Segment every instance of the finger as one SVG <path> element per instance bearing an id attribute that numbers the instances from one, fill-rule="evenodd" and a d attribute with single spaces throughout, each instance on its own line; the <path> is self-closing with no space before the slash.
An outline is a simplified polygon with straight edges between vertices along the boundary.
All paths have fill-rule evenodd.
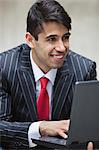
<path id="1" fill-rule="evenodd" d="M 93 143 L 91 142 L 89 142 L 87 148 L 87 150 L 93 150 Z"/>
<path id="2" fill-rule="evenodd" d="M 59 135 L 65 139 L 69 136 L 68 135 L 62 131 L 61 132 L 60 130 Z"/>

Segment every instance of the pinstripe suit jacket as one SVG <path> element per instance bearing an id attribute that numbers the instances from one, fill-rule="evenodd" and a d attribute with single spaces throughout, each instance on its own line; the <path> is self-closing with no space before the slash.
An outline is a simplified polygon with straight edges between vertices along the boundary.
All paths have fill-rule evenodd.
<path id="1" fill-rule="evenodd" d="M 22 45 L 0 54 L 0 108 L 1 106 L 0 113 L 0 117 L 1 121 L 0 124 L 1 144 L 6 146 L 6 142 L 9 142 L 9 145 L 22 148 L 22 146 L 28 146 L 28 128 L 31 123 L 38 120 L 37 116 L 36 103 L 36 98 L 35 81 L 33 73 L 31 66 L 30 57 L 30 49 L 26 44 L 22 44 Z M 60 69 L 59 68 L 56 76 L 55 83 L 53 93 L 52 119 L 53 120 L 68 119 L 70 115 L 71 106 L 73 97 L 74 85 L 76 81 L 87 80 L 91 80 L 96 79 L 96 67 L 95 62 L 94 62 L 71 51 L 70 51 L 65 60 L 63 65 Z M 8 143 L 7 146 L 8 148 Z"/>

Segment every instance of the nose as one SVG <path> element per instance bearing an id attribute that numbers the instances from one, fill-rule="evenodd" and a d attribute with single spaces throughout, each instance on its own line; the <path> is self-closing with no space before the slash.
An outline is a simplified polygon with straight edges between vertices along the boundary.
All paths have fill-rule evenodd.
<path id="1" fill-rule="evenodd" d="M 66 49 L 66 44 L 63 44 L 65 43 L 61 40 L 59 40 L 56 45 L 55 48 L 57 51 L 64 52 Z"/>

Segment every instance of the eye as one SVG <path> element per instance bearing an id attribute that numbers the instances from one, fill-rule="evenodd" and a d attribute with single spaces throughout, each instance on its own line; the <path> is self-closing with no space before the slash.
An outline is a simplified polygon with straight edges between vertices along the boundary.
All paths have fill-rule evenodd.
<path id="1" fill-rule="evenodd" d="M 62 37 L 63 42 L 64 41 L 68 41 L 70 36 L 70 33 L 66 34 Z"/>
<path id="2" fill-rule="evenodd" d="M 62 39 L 64 41 L 70 40 L 69 39 L 70 36 L 68 35 L 64 35 Z"/>
<path id="3" fill-rule="evenodd" d="M 47 37 L 46 40 L 51 43 L 57 42 L 58 38 L 58 36 L 56 35 L 51 35 Z"/>
<path id="4" fill-rule="evenodd" d="M 57 38 L 55 37 L 51 37 L 47 40 L 50 42 L 54 42 L 57 41 Z"/>

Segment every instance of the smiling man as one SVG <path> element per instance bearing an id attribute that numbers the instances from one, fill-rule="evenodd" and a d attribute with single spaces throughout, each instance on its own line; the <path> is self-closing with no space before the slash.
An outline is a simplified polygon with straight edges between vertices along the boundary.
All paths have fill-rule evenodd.
<path id="1" fill-rule="evenodd" d="M 51 0 L 39 0 L 33 4 L 28 13 L 27 20 L 27 29 L 25 37 L 26 37 L 27 44 L 23 44 L 6 52 L 0 54 L 0 101 L 1 105 L 0 114 L 0 118 L 1 144 L 3 148 L 12 149 L 16 147 L 17 149 L 33 147 L 31 139 L 34 135 L 37 136 L 47 135 L 51 136 L 55 136 L 59 135 L 66 139 L 67 135 L 72 102 L 73 98 L 73 93 L 75 86 L 75 82 L 77 81 L 92 80 L 96 79 L 96 67 L 95 62 L 80 55 L 76 53 L 69 49 L 69 40 L 71 28 L 71 19 L 67 13 L 61 5 L 57 1 Z"/>
<path id="2" fill-rule="evenodd" d="M 48 21 L 42 24 L 43 29 L 41 33 L 39 33 L 37 42 L 34 37 L 28 32 L 26 34 L 26 39 L 29 46 L 32 50 L 32 55 L 33 59 L 40 69 L 45 73 L 46 73 L 52 69 L 60 68 L 63 64 L 65 58 L 68 52 L 69 48 L 69 35 L 70 37 L 69 29 L 60 23 L 58 23 L 53 20 L 54 21 Z"/>

